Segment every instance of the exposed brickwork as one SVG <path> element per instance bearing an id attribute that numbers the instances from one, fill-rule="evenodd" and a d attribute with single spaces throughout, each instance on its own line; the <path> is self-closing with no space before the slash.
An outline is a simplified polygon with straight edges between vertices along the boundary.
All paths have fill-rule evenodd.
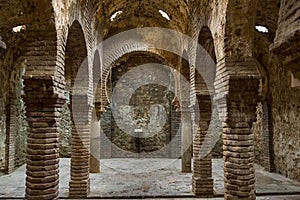
<path id="1" fill-rule="evenodd" d="M 64 103 L 64 99 L 58 98 L 58 95 L 53 91 L 54 85 L 54 81 L 51 79 L 30 78 L 24 80 L 25 84 L 25 95 L 24 99 L 27 106 L 26 113 L 29 126 L 29 132 L 27 142 L 27 156 L 26 199 L 58 199 L 58 164 L 59 160 L 58 145 L 58 133 L 61 108 Z M 41 83 L 44 87 L 40 87 Z"/>
<path id="2" fill-rule="evenodd" d="M 90 191 L 89 169 L 90 161 L 90 131 L 89 114 L 91 107 L 88 106 L 87 101 L 87 95 L 77 95 L 72 97 L 72 102 L 71 104 L 80 105 L 82 106 L 76 110 L 76 115 L 81 117 L 77 118 L 72 117 L 72 136 L 71 143 L 72 147 L 71 158 L 71 179 L 69 185 L 70 189 L 69 190 L 69 197 L 87 197 Z"/>
<path id="3" fill-rule="evenodd" d="M 171 137 L 173 142 L 171 148 L 171 153 L 170 157 L 173 158 L 179 158 L 181 155 L 181 148 L 178 147 L 181 147 L 181 136 L 180 132 L 181 116 L 180 111 L 177 110 L 173 107 L 172 106 L 171 113 Z"/>
<path id="4" fill-rule="evenodd" d="M 217 94 L 215 98 L 217 102 L 219 111 L 219 115 L 222 122 L 223 130 L 223 148 L 225 192 L 225 199 L 255 199 L 255 189 L 254 185 L 255 181 L 254 168 L 254 136 L 252 130 L 252 124 L 256 119 L 256 108 L 259 98 L 258 99 L 259 80 L 257 74 L 252 74 L 252 76 L 238 75 L 224 76 L 225 72 L 229 74 L 236 74 L 235 68 L 238 64 L 239 67 L 249 68 L 248 73 L 253 67 L 255 70 L 255 62 L 251 59 L 249 59 L 242 61 L 227 58 L 225 62 L 217 67 L 217 76 L 215 84 Z"/>
<path id="5" fill-rule="evenodd" d="M 69 197 L 87 197 L 90 191 L 90 182 L 89 178 L 90 166 L 90 144 L 91 122 L 91 110 L 92 108 L 89 104 L 89 93 L 87 93 L 89 85 L 88 64 L 88 60 L 85 60 L 87 55 L 86 42 L 82 28 L 79 22 L 75 21 L 70 28 L 66 49 L 66 54 L 68 57 L 66 60 L 66 78 L 72 88 L 70 97 L 71 101 L 70 105 L 72 125 L 71 148 L 72 146 L 71 155 L 71 179 L 69 185 Z M 79 72 L 81 72 L 81 77 L 77 78 Z"/>
<path id="6" fill-rule="evenodd" d="M 264 101 L 265 102 L 262 102 L 263 122 L 262 121 L 263 125 L 264 143 L 263 145 L 265 149 L 264 154 L 264 162 L 262 162 L 266 170 L 272 172 L 275 170 L 274 161 L 274 152 L 273 139 L 274 141 L 273 134 L 273 126 L 272 121 L 271 108 L 268 102 Z"/>
<path id="7" fill-rule="evenodd" d="M 189 138 L 179 137 L 178 130 L 184 135 L 189 132 L 192 121 L 194 163 L 193 170 L 193 190 L 195 194 L 209 196 L 213 194 L 213 180 L 211 176 L 211 134 L 208 128 L 212 114 L 211 88 L 197 75 L 197 48 L 195 44 L 181 42 L 177 47 L 172 40 L 156 40 L 159 36 L 151 33 L 144 38 L 145 42 L 122 38 L 115 46 L 104 46 L 103 67 L 93 75 L 92 63 L 97 43 L 125 30 L 140 27 L 164 27 L 179 31 L 190 36 L 202 46 L 218 64 L 215 83 L 215 98 L 223 128 L 223 155 L 225 162 L 225 199 L 255 199 L 254 176 L 254 147 L 264 146 L 256 149 L 258 153 L 257 158 L 267 170 L 284 174 L 288 177 L 299 180 L 299 113 L 300 61 L 300 29 L 299 25 L 300 5 L 299 0 L 267 0 L 263 2 L 249 0 L 241 1 L 228 0 L 220 1 L 197 0 L 193 1 L 163 1 L 157 2 L 145 1 L 125 2 L 130 6 L 124 6 L 124 0 L 100 2 L 87 0 L 71 1 L 25 0 L 21 2 L 12 0 L 0 2 L 0 25 L 1 33 L 11 32 L 12 27 L 25 24 L 27 41 L 20 43 L 26 47 L 26 73 L 24 77 L 25 89 L 26 116 L 29 124 L 27 160 L 26 199 L 58 199 L 58 141 L 59 125 L 64 98 L 65 82 L 72 88 L 79 68 L 84 59 L 88 67 L 81 81 L 85 84 L 78 93 L 71 90 L 73 102 L 80 105 L 77 110 L 70 110 L 82 118 L 78 119 L 73 117 L 70 194 L 71 197 L 86 198 L 89 192 L 89 173 L 100 164 L 91 151 L 99 146 L 98 125 L 102 111 L 102 122 L 111 114 L 108 109 L 110 95 L 108 82 L 113 63 L 124 55 L 132 52 L 147 51 L 163 59 L 174 68 L 179 69 L 177 58 L 164 51 L 149 47 L 147 43 L 153 39 L 155 45 L 175 46 L 181 50 L 186 49 L 191 65 L 186 67 L 185 78 L 190 78 L 190 88 L 180 88 L 189 94 L 180 95 L 180 91 L 176 91 L 181 105 L 180 110 L 170 109 L 170 134 L 175 142 L 170 156 L 178 157 L 179 146 L 185 147 Z M 3 87 L 0 94 L 1 103 L 0 108 L 0 171 L 10 172 L 14 169 L 15 141 L 18 114 L 14 106 L 17 99 L 13 97 L 6 99 L 11 88 L 7 86 L 14 71 L 13 64 L 19 55 L 1 56 L 12 50 L 10 42 L 3 45 L 9 38 L 0 36 L 0 53 L 1 63 L 0 82 Z M 100 146 L 107 157 L 112 157 L 114 150 L 109 144 L 113 137 L 112 131 L 108 131 L 106 139 L 101 131 Z M 190 150 L 182 152 L 183 166 L 190 171 Z M 255 25 L 265 25 L 270 31 L 262 36 L 255 32 Z M 262 88 L 268 90 L 259 98 L 259 75 L 256 67 L 260 68 Z M 158 9 L 164 10 L 169 16 L 170 21 L 159 14 Z M 259 114 L 254 114 L 258 100 L 262 100 Z M 114 19 L 110 19 L 113 13 L 119 10 L 124 11 Z M 92 119 L 92 109 L 96 105 L 97 119 Z M 258 122 L 253 131 L 252 124 L 257 118 Z M 101 77 L 100 83 L 95 83 L 95 77 Z M 95 126 L 91 141 L 92 122 Z M 254 145 L 254 131 L 258 143 Z M 93 92 L 98 87 L 95 100 Z M 103 129 L 113 125 L 108 123 Z M 177 79 L 175 85 L 180 86 Z M 2 50 L 6 45 L 8 50 Z M 252 41 L 259 38 L 256 43 Z"/>
<path id="8" fill-rule="evenodd" d="M 212 118 L 212 104 L 213 100 L 211 96 L 213 92 L 214 71 L 215 67 L 213 61 L 216 59 L 214 43 L 210 29 L 206 26 L 202 27 L 204 22 L 196 22 L 193 38 L 197 38 L 198 46 L 192 45 L 190 48 L 191 54 L 189 55 L 191 58 L 191 63 L 194 63 L 195 67 L 192 65 L 190 72 L 190 80 L 191 85 L 190 100 L 194 106 L 191 107 L 193 128 L 193 178 L 192 182 L 193 192 L 198 196 L 213 196 L 212 160 L 212 133 L 209 128 Z M 197 18 L 193 19 L 197 21 Z"/>
<path id="9" fill-rule="evenodd" d="M 253 127 L 255 146 L 254 144 L 255 152 L 255 161 L 264 167 L 266 170 L 271 172 L 275 171 L 274 159 L 273 128 L 272 121 L 271 108 L 270 104 L 266 101 L 263 101 L 258 105 L 257 110 L 257 121 Z"/>
<path id="10" fill-rule="evenodd" d="M 56 55 L 57 51 L 56 33 L 48 30 L 44 32 L 40 31 L 28 30 L 26 59 L 27 57 L 27 68 L 24 80 L 25 87 L 24 90 L 25 94 L 24 99 L 26 106 L 26 115 L 29 126 L 29 130 L 27 142 L 27 156 L 26 199 L 58 199 L 58 169 L 59 155 L 58 151 L 59 131 L 59 125 L 61 114 L 61 109 L 65 102 L 63 93 L 64 87 L 64 83 L 54 77 L 57 65 L 57 59 Z M 40 37 L 39 41 L 36 40 L 36 36 Z"/>
<path id="11" fill-rule="evenodd" d="M 212 108 L 211 105 L 211 99 L 209 95 L 197 95 L 198 105 L 194 109 L 196 117 L 195 119 L 193 139 L 193 181 L 192 185 L 193 187 L 193 191 L 196 195 L 207 196 L 213 196 L 213 189 L 212 166 L 212 156 L 211 152 L 212 148 L 211 143 L 211 134 L 208 130 L 211 119 Z"/>
<path id="12" fill-rule="evenodd" d="M 92 116 L 91 124 L 90 149 L 90 173 L 99 173 L 100 171 L 100 148 L 101 150 L 100 141 L 100 131 L 101 133 L 100 126 L 100 122 L 98 119 L 98 115 L 97 117 L 95 111 Z"/>
<path id="13" fill-rule="evenodd" d="M 225 163 L 224 167 L 225 177 L 225 190 L 228 192 L 225 195 L 225 199 L 242 198 L 255 199 L 255 193 L 254 184 L 255 180 L 254 175 L 254 146 L 253 134 L 251 130 L 252 122 L 256 120 L 255 112 L 257 101 L 254 97 L 257 96 L 258 86 L 258 80 L 249 80 L 242 79 L 238 80 L 229 80 L 229 84 L 232 89 L 229 90 L 227 101 L 227 105 L 228 119 L 223 126 L 223 141 L 224 159 Z M 247 87 L 240 88 L 241 84 L 247 82 Z M 237 114 L 237 109 L 241 113 Z M 248 99 L 251 95 L 252 99 Z M 248 95 L 243 97 L 242 95 Z"/>

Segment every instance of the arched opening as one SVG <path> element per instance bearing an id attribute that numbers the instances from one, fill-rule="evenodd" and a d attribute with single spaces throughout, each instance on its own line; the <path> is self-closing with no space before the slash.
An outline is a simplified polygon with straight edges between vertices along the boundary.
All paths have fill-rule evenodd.
<path id="1" fill-rule="evenodd" d="M 170 149 L 162 151 L 158 151 L 165 146 L 167 146 L 171 139 L 170 114 L 172 95 L 171 89 L 173 80 L 168 69 L 158 65 L 162 65 L 161 61 L 147 52 L 137 52 L 126 54 L 117 60 L 112 67 L 109 78 L 106 85 L 109 86 L 107 94 L 109 95 L 110 103 L 107 112 L 102 114 L 101 126 L 106 137 L 112 142 L 104 144 L 101 157 L 121 158 L 132 157 L 166 157 L 170 156 Z M 167 115 L 162 128 L 160 124 L 150 124 L 157 123 L 160 114 Z M 145 72 L 145 64 L 149 65 L 149 70 Z M 149 74 L 149 80 L 145 80 L 145 74 Z M 164 81 L 163 85 L 156 84 L 155 82 L 159 82 Z M 128 127 L 123 127 L 121 123 L 125 123 Z M 164 107 L 154 107 L 154 105 L 161 105 Z M 119 115 L 123 112 L 127 114 L 123 116 Z M 167 112 L 159 113 L 161 109 Z M 126 95 L 131 95 L 130 99 Z M 109 157 L 108 152 L 112 152 Z M 122 121 L 122 119 L 127 120 L 129 121 Z M 118 95 L 116 91 L 120 92 Z M 128 102 L 123 101 L 128 100 Z"/>
<path id="2" fill-rule="evenodd" d="M 211 58 L 216 64 L 216 57 L 214 43 L 211 31 L 210 31 L 209 27 L 205 26 L 201 29 L 201 30 L 199 34 L 198 43 L 199 44 L 202 46 L 211 57 Z"/>

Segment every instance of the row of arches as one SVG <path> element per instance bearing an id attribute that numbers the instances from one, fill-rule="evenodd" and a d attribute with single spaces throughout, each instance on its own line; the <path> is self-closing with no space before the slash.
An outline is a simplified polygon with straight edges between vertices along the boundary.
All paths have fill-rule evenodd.
<path id="1" fill-rule="evenodd" d="M 48 30 L 41 30 L 34 26 L 28 26 L 28 45 L 26 73 L 24 77 L 25 89 L 25 100 L 27 107 L 26 113 L 29 124 L 29 129 L 27 149 L 27 167 L 26 198 L 30 199 L 39 198 L 58 198 L 58 139 L 60 115 L 60 111 L 65 101 L 65 89 L 70 88 L 70 110 L 75 113 L 72 120 L 72 139 L 70 196 L 84 197 L 88 195 L 90 186 L 89 175 L 91 165 L 96 166 L 96 173 L 99 159 L 91 156 L 91 147 L 99 144 L 92 144 L 91 135 L 91 121 L 100 119 L 100 114 L 106 111 L 110 101 L 108 96 L 107 80 L 111 71 L 111 61 L 133 52 L 151 54 L 160 57 L 167 54 L 143 44 L 125 45 L 131 41 L 127 38 L 120 38 L 125 43 L 122 50 L 114 49 L 117 54 L 116 58 L 106 57 L 106 49 L 111 50 L 109 46 L 103 46 L 94 52 L 90 49 L 97 47 L 91 30 L 86 30 L 87 24 L 82 27 L 79 22 L 85 19 L 79 19 L 74 21 L 70 27 L 64 29 L 53 23 L 49 26 L 43 25 Z M 254 188 L 253 155 L 252 144 L 240 138 L 251 140 L 252 134 L 250 129 L 255 117 L 255 104 L 259 99 L 255 98 L 250 102 L 245 101 L 248 96 L 240 96 L 241 91 L 257 98 L 258 77 L 255 72 L 256 66 L 250 59 L 245 61 L 230 55 L 228 59 L 215 56 L 221 49 L 215 47 L 213 36 L 208 26 L 204 26 L 196 35 L 197 41 L 207 53 L 203 55 L 203 49 L 194 51 L 188 48 L 184 51 L 180 51 L 179 59 L 170 55 L 178 66 L 173 68 L 178 70 L 182 76 L 177 81 L 177 106 L 181 113 L 182 125 L 182 143 L 184 151 L 182 155 L 182 171 L 193 171 L 193 192 L 197 195 L 213 195 L 213 181 L 211 173 L 211 162 L 209 126 L 213 104 L 215 98 L 221 113 L 221 120 L 226 124 L 223 128 L 223 137 L 225 149 L 226 170 L 227 170 L 225 186 L 227 190 L 226 197 L 247 195 L 255 199 Z M 245 164 L 245 169 L 240 172 L 247 174 L 249 178 L 245 177 L 245 190 L 238 194 L 232 186 L 235 183 L 240 181 L 234 171 L 238 164 Z M 249 74 L 255 78 L 239 77 L 235 69 L 235 65 L 251 69 Z M 226 48 L 233 48 L 232 54 L 241 55 L 236 46 L 226 40 Z M 253 87 L 237 89 L 239 84 L 244 81 Z M 181 87 L 185 79 L 189 84 L 188 88 Z M 247 117 L 236 117 L 234 113 L 242 113 Z M 92 109 L 95 105 L 97 115 L 93 117 Z M 245 152 L 245 158 L 240 158 L 241 153 Z M 36 41 L 36 35 L 40 35 L 39 41 Z M 238 98 L 237 103 L 232 97 Z M 196 66 L 203 66 L 200 70 Z M 242 106 L 237 109 L 236 104 Z M 165 58 L 167 63 L 172 62 Z M 217 66 L 212 65 L 218 61 Z M 82 75 L 78 78 L 78 72 Z M 241 139 L 241 143 L 235 141 Z M 190 146 L 192 139 L 193 147 Z M 215 68 L 204 68 L 213 66 Z M 235 78 L 231 77 L 235 73 Z"/>

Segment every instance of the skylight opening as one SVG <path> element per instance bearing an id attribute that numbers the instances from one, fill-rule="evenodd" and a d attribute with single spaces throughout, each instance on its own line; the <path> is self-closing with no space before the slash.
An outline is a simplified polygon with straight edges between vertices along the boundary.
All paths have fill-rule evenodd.
<path id="1" fill-rule="evenodd" d="M 169 21 L 170 21 L 170 17 L 169 16 L 165 11 L 161 10 L 159 10 L 159 12 L 162 16 L 163 17 Z"/>
<path id="2" fill-rule="evenodd" d="M 110 21 L 114 21 L 117 16 L 123 13 L 123 11 L 119 11 L 115 12 L 115 13 L 111 15 Z"/>
<path id="3" fill-rule="evenodd" d="M 19 25 L 21 26 L 17 26 L 12 29 L 12 31 L 16 33 L 21 32 L 21 30 L 26 30 L 26 26 L 24 25 Z"/>
<path id="4" fill-rule="evenodd" d="M 269 31 L 267 27 L 259 25 L 255 26 L 255 27 L 258 32 L 264 33 L 268 33 Z"/>

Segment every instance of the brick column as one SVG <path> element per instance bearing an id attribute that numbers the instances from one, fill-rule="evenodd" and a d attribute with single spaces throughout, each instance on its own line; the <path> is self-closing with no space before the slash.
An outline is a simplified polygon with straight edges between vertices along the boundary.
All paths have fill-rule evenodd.
<path id="1" fill-rule="evenodd" d="M 59 165 L 59 123 L 60 121 L 62 108 L 66 99 L 60 98 L 55 89 L 62 83 L 57 82 L 51 77 L 25 77 L 24 82 L 25 86 L 24 91 L 25 92 L 24 99 L 26 106 L 26 115 L 29 126 L 29 130 L 27 142 L 26 188 L 26 199 L 58 199 Z"/>
<path id="2" fill-rule="evenodd" d="M 12 93 L 9 99 L 9 103 L 6 110 L 7 114 L 6 123 L 6 149 L 6 173 L 10 173 L 14 170 L 15 152 L 15 142 L 17 130 L 17 113 L 16 96 Z"/>
<path id="3" fill-rule="evenodd" d="M 256 199 L 255 191 L 254 156 L 254 136 L 252 132 L 252 124 L 256 119 L 256 108 L 258 100 L 259 79 L 249 76 L 229 76 L 228 79 L 227 84 L 225 83 L 222 88 L 227 91 L 227 95 L 218 95 L 217 101 L 223 126 L 223 147 L 224 169 L 224 184 L 225 190 L 224 199 L 228 200 L 237 199 L 253 200 Z"/>
<path id="4" fill-rule="evenodd" d="M 90 153 L 90 173 L 99 173 L 100 171 L 100 121 L 95 114 L 92 118 L 91 131 L 91 136 Z"/>
<path id="5" fill-rule="evenodd" d="M 263 101 L 262 104 L 262 125 L 264 141 L 264 150 L 263 154 L 264 159 L 264 163 L 262 163 L 262 164 L 267 171 L 271 172 L 275 171 L 274 157 L 273 142 L 273 131 L 272 120 L 271 107 L 269 106 L 267 101 Z"/>
<path id="6" fill-rule="evenodd" d="M 171 113 L 171 137 L 172 141 L 171 152 L 171 158 L 179 158 L 181 154 L 181 148 L 180 150 L 181 144 L 181 135 L 179 134 L 180 130 L 180 126 L 181 120 L 180 121 L 181 115 L 180 117 L 180 112 L 178 111 L 173 107 L 172 106 Z"/>
<path id="7" fill-rule="evenodd" d="M 71 179 L 69 185 L 69 196 L 79 198 L 79 197 L 84 198 L 89 194 L 90 190 L 90 181 L 89 176 L 90 168 L 89 170 L 90 162 L 90 129 L 91 131 L 90 118 L 91 108 L 88 104 L 88 95 L 74 95 L 70 98 L 72 99 L 70 106 L 76 106 L 76 112 L 74 109 L 75 107 L 71 108 L 72 112 L 72 133 L 71 144 L 72 148 L 71 155 Z"/>
<path id="8" fill-rule="evenodd" d="M 59 133 L 62 108 L 65 103 L 65 97 L 64 92 L 65 82 L 60 76 L 61 62 L 57 61 L 64 56 L 62 48 L 62 44 L 58 42 L 56 31 L 54 24 L 48 23 L 45 25 L 40 24 L 32 25 L 28 25 L 26 32 L 27 46 L 25 55 L 26 59 L 26 70 L 24 78 L 24 101 L 26 105 L 26 115 L 29 127 L 27 139 L 26 182 L 26 194 L 25 199 L 34 200 L 58 199 L 59 175 Z M 43 27 L 47 27 L 47 30 L 43 30 Z"/>
<path id="9" fill-rule="evenodd" d="M 197 95 L 198 106 L 194 106 L 195 118 L 194 130 L 193 141 L 193 166 L 192 189 L 196 196 L 202 195 L 200 196 L 213 196 L 213 188 L 212 167 L 212 157 L 211 150 L 212 152 L 211 139 L 211 134 L 208 130 L 211 119 L 212 109 L 211 104 L 211 100 L 210 95 L 198 94 Z"/>
<path id="10" fill-rule="evenodd" d="M 181 148 L 182 148 L 181 157 L 181 171 L 185 173 L 187 173 L 191 172 L 191 168 L 192 150 L 192 130 L 191 115 L 190 110 L 187 104 L 189 102 L 184 102 L 186 103 L 182 103 L 181 112 L 181 134 L 182 140 L 181 138 L 182 143 Z"/>

